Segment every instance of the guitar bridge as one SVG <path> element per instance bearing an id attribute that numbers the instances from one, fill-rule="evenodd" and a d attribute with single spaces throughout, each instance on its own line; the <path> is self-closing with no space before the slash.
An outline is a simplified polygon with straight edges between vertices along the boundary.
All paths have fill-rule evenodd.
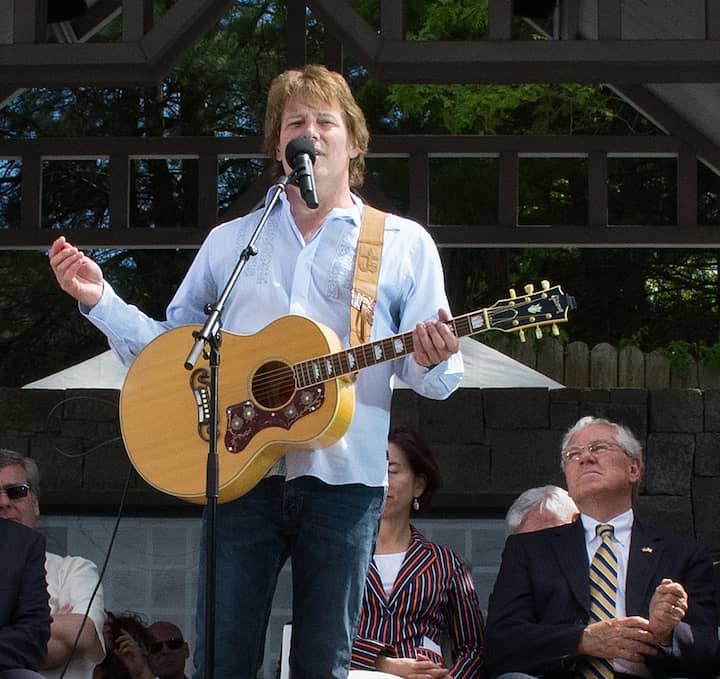
<path id="1" fill-rule="evenodd" d="M 291 400 L 278 409 L 267 409 L 260 407 L 253 401 L 249 400 L 230 406 L 226 409 L 227 421 L 227 427 L 225 437 L 225 445 L 228 451 L 232 453 L 241 452 L 258 432 L 269 427 L 277 427 L 288 430 L 301 418 L 319 409 L 325 401 L 325 386 L 321 384 L 295 392 Z"/>

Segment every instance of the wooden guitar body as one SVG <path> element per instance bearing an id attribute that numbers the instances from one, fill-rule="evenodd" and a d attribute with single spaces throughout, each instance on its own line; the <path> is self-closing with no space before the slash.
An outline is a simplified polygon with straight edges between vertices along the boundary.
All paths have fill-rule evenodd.
<path id="1" fill-rule="evenodd" d="M 219 502 L 231 501 L 252 489 L 275 463 L 291 449 L 324 448 L 340 439 L 349 428 L 354 408 L 353 378 L 361 369 L 413 354 L 412 331 L 343 349 L 333 330 L 302 316 L 284 316 L 251 336 L 223 332 L 218 387 L 218 434 Z M 210 414 L 210 371 L 204 360 L 190 372 L 184 366 L 197 326 L 182 326 L 163 333 L 145 347 L 129 369 L 120 395 L 120 416 L 123 439 L 133 466 L 149 484 L 161 491 L 195 503 L 205 503 Z M 556 324 L 566 322 L 568 311 L 576 306 L 573 298 L 544 280 L 539 292 L 527 285 L 523 296 L 514 294 L 492 305 L 449 320 L 448 324 L 457 338 L 493 330 L 524 333 L 524 328 L 534 328 L 539 337 L 544 325 L 559 333 Z"/>
<path id="2" fill-rule="evenodd" d="M 326 447 L 341 438 L 349 426 L 354 408 L 354 394 L 351 380 L 343 376 L 298 388 L 294 365 L 308 359 L 340 351 L 342 347 L 334 331 L 303 317 L 286 315 L 253 335 L 239 335 L 225 331 L 222 337 L 218 390 L 219 434 L 218 438 L 219 502 L 227 502 L 249 491 L 289 449 Z M 209 396 L 209 367 L 202 359 L 193 371 L 185 370 L 184 362 L 193 341 L 194 326 L 181 326 L 163 333 L 145 347 L 129 369 L 120 397 L 120 419 L 125 446 L 136 470 L 151 485 L 161 491 L 191 502 L 205 503 L 206 466 L 208 450 Z"/>

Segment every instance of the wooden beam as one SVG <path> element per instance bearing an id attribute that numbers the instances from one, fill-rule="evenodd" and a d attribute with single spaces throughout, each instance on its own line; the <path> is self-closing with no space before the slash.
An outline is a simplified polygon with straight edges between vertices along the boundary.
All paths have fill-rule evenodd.
<path id="1" fill-rule="evenodd" d="M 122 5 L 122 37 L 124 41 L 129 42 L 138 41 L 143 38 L 152 26 L 153 18 L 153 5 L 152 0 L 123 0 Z"/>
<path id="2" fill-rule="evenodd" d="M 384 39 L 393 40 L 405 40 L 406 6 L 405 0 L 381 0 L 381 34 Z"/>
<path id="3" fill-rule="evenodd" d="M 17 44 L 27 43 L 32 44 L 45 42 L 47 31 L 47 0 L 15 0 L 12 4 L 13 14 L 12 24 L 13 28 L 13 42 Z"/>
<path id="4" fill-rule="evenodd" d="M 506 0 L 488 0 L 488 39 L 496 41 L 509 41 L 512 37 L 512 31 L 513 3 Z"/>

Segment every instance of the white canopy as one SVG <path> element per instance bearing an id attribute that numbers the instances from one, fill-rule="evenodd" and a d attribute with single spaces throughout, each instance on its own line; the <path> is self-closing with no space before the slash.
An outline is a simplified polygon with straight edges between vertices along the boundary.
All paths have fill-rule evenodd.
<path id="1" fill-rule="evenodd" d="M 470 338 L 461 338 L 461 348 L 464 360 L 465 374 L 460 387 L 468 388 L 513 387 L 542 387 L 551 389 L 562 388 L 563 385 L 528 367 L 498 351 Z M 53 374 L 24 385 L 24 388 L 47 389 L 121 389 L 127 370 L 109 350 L 99 355 Z M 406 388 L 399 380 L 395 387 Z"/>

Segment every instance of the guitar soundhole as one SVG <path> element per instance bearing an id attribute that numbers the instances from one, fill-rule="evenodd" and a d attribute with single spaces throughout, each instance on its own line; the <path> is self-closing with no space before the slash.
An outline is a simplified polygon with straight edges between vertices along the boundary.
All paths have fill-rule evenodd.
<path id="1" fill-rule="evenodd" d="M 252 391 L 255 402 L 267 409 L 276 409 L 287 403 L 292 397 L 295 392 L 295 385 L 293 373 L 289 366 L 279 361 L 272 361 L 263 365 L 255 374 L 252 381 Z"/>

